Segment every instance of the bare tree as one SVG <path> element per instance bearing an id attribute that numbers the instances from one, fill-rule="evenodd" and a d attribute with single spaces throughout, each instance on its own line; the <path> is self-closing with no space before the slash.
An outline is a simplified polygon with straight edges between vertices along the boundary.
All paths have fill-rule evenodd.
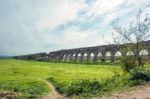
<path id="1" fill-rule="evenodd" d="M 114 38 L 114 40 L 115 44 L 119 45 L 120 44 L 126 44 L 126 49 L 134 51 L 134 59 L 135 63 L 139 66 L 143 65 L 142 64 L 141 58 L 139 54 L 141 50 L 144 46 L 143 41 L 145 41 L 149 39 L 150 39 L 150 17 L 148 15 L 144 15 L 143 17 L 142 12 L 140 9 L 139 12 L 137 14 L 136 20 L 129 23 L 129 25 L 125 27 L 119 25 L 118 23 L 118 19 L 113 22 L 112 23 L 113 29 L 118 36 Z"/>

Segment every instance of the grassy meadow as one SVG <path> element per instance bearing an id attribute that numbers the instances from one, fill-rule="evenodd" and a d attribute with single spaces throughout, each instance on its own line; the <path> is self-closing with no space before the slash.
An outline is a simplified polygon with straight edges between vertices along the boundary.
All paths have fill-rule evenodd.
<path id="1" fill-rule="evenodd" d="M 110 91 L 112 90 L 110 89 L 118 89 L 127 85 L 128 81 L 126 80 L 127 78 L 126 76 L 122 76 L 123 72 L 120 66 L 110 65 L 94 65 L 78 64 L 60 63 L 40 62 L 30 61 L 26 61 L 10 59 L 0 59 L 0 92 L 14 92 L 18 93 L 19 99 L 32 99 L 41 96 L 41 97 L 51 91 L 48 87 L 44 82 L 44 80 L 50 81 L 60 93 L 65 94 L 69 96 L 76 95 L 86 96 L 90 95 L 90 96 L 94 95 L 105 94 L 105 92 Z"/>

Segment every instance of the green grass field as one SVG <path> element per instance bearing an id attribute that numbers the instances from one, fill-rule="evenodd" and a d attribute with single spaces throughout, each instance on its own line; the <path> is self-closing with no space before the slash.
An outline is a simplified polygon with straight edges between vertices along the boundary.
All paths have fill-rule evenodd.
<path id="1" fill-rule="evenodd" d="M 48 80 L 52 82 L 60 92 L 65 94 L 69 91 L 73 91 L 71 92 L 77 91 L 75 90 L 80 88 L 76 88 L 76 84 L 79 85 L 75 82 L 79 81 L 81 85 L 88 82 L 85 81 L 102 81 L 103 82 L 115 75 L 118 74 L 122 75 L 123 72 L 120 66 L 106 65 L 91 65 L 79 64 L 59 63 L 42 62 L 26 61 L 17 60 L 9 59 L 0 59 L 0 92 L 4 92 L 11 91 L 19 93 L 22 97 L 23 98 L 31 98 L 36 97 L 42 95 L 44 95 L 50 91 L 48 87 L 43 81 L 44 80 Z M 92 83 L 92 85 L 89 83 L 92 87 L 93 86 L 98 84 L 96 82 Z M 21 98 L 20 96 L 19 99 Z"/>

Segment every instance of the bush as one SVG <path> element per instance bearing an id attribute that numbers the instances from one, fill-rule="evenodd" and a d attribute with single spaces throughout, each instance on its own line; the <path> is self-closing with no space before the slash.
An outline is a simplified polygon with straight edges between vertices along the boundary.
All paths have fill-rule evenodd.
<path id="1" fill-rule="evenodd" d="M 100 95 L 109 93 L 114 90 L 117 90 L 123 87 L 123 88 L 130 85 L 129 82 L 129 80 L 127 76 L 125 75 L 122 76 L 117 74 L 112 77 L 108 79 L 103 80 L 99 81 L 101 80 L 74 80 L 71 82 L 67 84 L 62 83 L 58 83 L 57 81 L 52 78 L 47 79 L 49 80 L 53 83 L 56 88 L 56 89 L 58 92 L 66 95 L 69 96 L 77 95 L 78 96 L 82 96 L 86 97 L 84 96 Z"/>
<path id="2" fill-rule="evenodd" d="M 129 72 L 137 67 L 136 63 L 133 57 L 131 56 L 127 56 L 125 57 L 124 57 L 121 59 L 122 63 L 122 67 L 125 72 Z"/>
<path id="3" fill-rule="evenodd" d="M 131 74 L 131 80 L 142 81 L 149 82 L 150 80 L 150 72 L 146 70 L 143 68 L 139 69 L 135 69 Z"/>
<path id="4" fill-rule="evenodd" d="M 102 63 L 103 62 L 105 62 L 107 61 L 103 58 L 101 58 Z"/>
<path id="5" fill-rule="evenodd" d="M 67 91 L 67 95 L 70 95 L 68 96 L 73 95 L 78 95 L 83 93 L 86 94 L 94 94 L 98 93 L 101 89 L 102 87 L 100 83 L 96 80 L 91 81 L 89 80 L 80 80 L 78 81 L 73 82 L 69 85 L 71 86 L 68 86 L 67 90 L 65 91 Z"/>
<path id="6" fill-rule="evenodd" d="M 129 74 L 128 76 L 128 74 L 124 74 L 122 75 L 115 75 L 108 79 L 103 83 L 103 91 L 102 89 L 103 93 L 112 93 L 110 92 L 121 90 L 130 86 Z"/>
<path id="7" fill-rule="evenodd" d="M 84 94 L 88 95 L 95 94 L 97 94 L 100 90 L 101 92 L 102 86 L 99 81 L 95 80 L 81 80 L 73 81 L 69 83 L 66 85 L 63 83 L 59 83 L 52 78 L 47 79 L 49 80 L 53 83 L 56 88 L 56 90 L 60 93 L 64 94 L 68 96 L 79 95 Z"/>

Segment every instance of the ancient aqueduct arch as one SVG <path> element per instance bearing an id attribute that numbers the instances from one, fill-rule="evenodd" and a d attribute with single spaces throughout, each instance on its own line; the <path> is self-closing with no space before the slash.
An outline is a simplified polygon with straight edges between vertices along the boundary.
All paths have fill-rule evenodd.
<path id="1" fill-rule="evenodd" d="M 14 58 L 22 59 L 26 59 L 31 56 L 35 58 L 35 60 L 46 60 L 62 62 L 80 62 L 89 61 L 96 62 L 104 60 L 107 60 L 113 62 L 117 60 L 117 59 L 123 55 L 133 55 L 134 53 L 134 52 L 130 50 L 124 51 L 118 48 L 125 48 L 126 44 L 123 45 L 120 45 L 119 47 L 116 45 L 105 45 L 92 47 L 88 47 L 80 48 L 70 49 L 55 51 L 48 53 L 50 54 L 42 53 L 33 54 L 27 55 L 17 56 Z M 144 55 L 145 54 L 145 55 L 149 61 L 150 59 L 150 39 L 149 41 L 145 41 L 144 44 L 145 48 L 144 46 L 142 50 L 141 49 L 140 55 Z M 142 54 L 143 52 L 144 54 Z"/>

